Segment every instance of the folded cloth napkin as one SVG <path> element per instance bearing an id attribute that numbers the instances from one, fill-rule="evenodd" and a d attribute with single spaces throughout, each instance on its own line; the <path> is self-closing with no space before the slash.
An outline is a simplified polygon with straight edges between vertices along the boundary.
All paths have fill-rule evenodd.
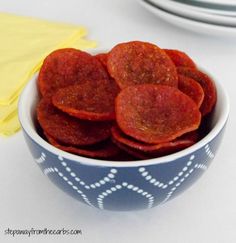
<path id="1" fill-rule="evenodd" d="M 15 133 L 20 130 L 20 126 L 17 114 L 17 111 L 15 111 L 15 112 L 11 114 L 13 115 L 6 120 L 7 121 L 1 122 L 0 127 L 0 134 L 4 136 L 9 136 L 14 134 Z"/>
<path id="2" fill-rule="evenodd" d="M 18 101 L 17 97 L 10 105 L 0 105 L 0 125 L 1 127 L 1 123 L 8 120 L 9 119 L 14 115 L 16 110 L 17 110 Z"/>
<path id="3" fill-rule="evenodd" d="M 19 129 L 19 123 L 17 117 L 17 104 L 19 95 L 27 81 L 39 70 L 43 60 L 49 53 L 58 48 L 72 47 L 82 49 L 92 48 L 96 46 L 96 42 L 83 39 L 87 34 L 87 30 L 83 27 L 69 24 L 57 23 L 26 17 L 13 15 L 4 13 L 0 13 L 0 31 L 1 35 L 0 42 L 0 134 L 7 135 Z"/>

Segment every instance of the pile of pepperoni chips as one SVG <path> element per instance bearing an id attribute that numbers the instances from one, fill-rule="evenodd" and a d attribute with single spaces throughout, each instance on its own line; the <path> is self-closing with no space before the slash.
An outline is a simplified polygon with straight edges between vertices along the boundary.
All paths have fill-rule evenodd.
<path id="1" fill-rule="evenodd" d="M 155 158 L 182 150 L 194 144 L 203 136 L 201 132 L 214 108 L 216 101 L 216 91 L 214 83 L 211 78 L 199 70 L 191 58 L 183 52 L 176 50 L 162 49 L 154 44 L 138 41 L 132 41 L 118 44 L 107 53 L 101 53 L 94 56 L 82 51 L 71 48 L 56 50 L 46 57 L 43 64 L 38 77 L 38 87 L 41 97 L 37 107 L 37 118 L 41 128 L 43 137 L 52 145 L 67 152 L 87 157 L 107 160 L 122 161 Z"/>

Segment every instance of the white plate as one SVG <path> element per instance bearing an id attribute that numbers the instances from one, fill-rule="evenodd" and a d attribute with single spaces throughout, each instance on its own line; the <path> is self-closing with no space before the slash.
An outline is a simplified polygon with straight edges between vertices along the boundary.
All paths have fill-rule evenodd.
<path id="1" fill-rule="evenodd" d="M 191 19 L 208 23 L 212 24 L 216 24 L 226 26 L 236 26 L 236 17 L 217 15 L 205 12 L 199 11 L 190 7 L 187 4 L 186 6 L 181 3 L 175 2 L 176 1 L 162 0 L 149 0 L 148 2 L 152 3 L 158 7 L 175 14 L 183 16 Z"/>
<path id="2" fill-rule="evenodd" d="M 194 5 L 194 3 L 202 5 L 208 5 L 206 4 L 217 6 L 236 6 L 236 0 L 172 0 L 174 1 L 183 2 L 187 3 L 185 2 L 193 3 Z"/>
<path id="3" fill-rule="evenodd" d="M 187 0 L 170 0 L 172 3 L 176 3 L 180 4 L 185 7 L 187 7 L 187 6 L 199 11 L 206 12 L 219 15 L 232 16 L 236 16 L 236 1 L 232 2 L 219 1 L 215 2 L 211 1 L 205 1 Z M 158 2 L 158 0 L 155 1 Z"/>
<path id="4" fill-rule="evenodd" d="M 234 5 L 232 4 L 236 5 L 236 0 L 224 0 L 223 4 L 222 1 L 223 0 L 188 0 L 190 1 L 201 2 L 214 3 L 228 5 Z"/>
<path id="5" fill-rule="evenodd" d="M 225 27 L 217 25 L 209 24 L 202 22 L 200 22 L 189 19 L 175 15 L 160 9 L 159 8 L 152 5 L 144 0 L 139 0 L 139 3 L 148 10 L 157 16 L 170 23 L 185 29 L 200 33 L 203 33 L 209 35 L 215 35 L 225 37 L 236 37 L 236 28 L 230 27 Z"/>

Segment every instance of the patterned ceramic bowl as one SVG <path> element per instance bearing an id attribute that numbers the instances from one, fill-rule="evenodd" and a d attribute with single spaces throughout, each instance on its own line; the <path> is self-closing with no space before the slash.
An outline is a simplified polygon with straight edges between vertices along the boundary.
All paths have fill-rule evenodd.
<path id="1" fill-rule="evenodd" d="M 133 210 L 151 208 L 160 204 L 167 202 L 186 190 L 207 170 L 217 151 L 221 141 L 229 112 L 229 101 L 223 87 L 218 83 L 216 83 L 218 98 L 215 110 L 211 124 L 211 130 L 201 141 L 190 147 L 174 154 L 154 159 L 129 162 L 104 161 L 100 160 L 87 158 L 71 154 L 60 150 L 54 147 L 40 137 L 36 130 L 36 124 L 35 107 L 38 101 L 38 95 L 36 81 L 37 77 L 34 77 L 28 84 L 22 93 L 19 104 L 19 117 L 27 144 L 32 154 L 35 161 L 44 174 L 57 186 L 70 195 L 80 201 L 93 207 L 110 210 Z"/>

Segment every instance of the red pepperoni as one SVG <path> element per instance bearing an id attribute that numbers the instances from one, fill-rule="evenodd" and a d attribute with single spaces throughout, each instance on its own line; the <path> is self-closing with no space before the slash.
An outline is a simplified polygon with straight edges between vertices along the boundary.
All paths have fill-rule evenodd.
<path id="1" fill-rule="evenodd" d="M 125 151 L 121 149 L 120 150 L 119 154 L 118 154 L 111 158 L 112 161 L 120 161 L 124 162 L 129 161 L 134 161 L 138 159 Z"/>
<path id="2" fill-rule="evenodd" d="M 83 145 L 89 145 L 97 143 L 106 139 L 110 137 L 110 133 L 111 123 L 109 122 L 97 122 L 85 121 L 77 119 L 66 114 L 62 112 L 53 106 L 51 102 L 51 97 L 46 96 L 41 99 L 38 105 L 37 110 L 37 116 L 39 123 L 45 132 L 52 137 L 57 140 L 61 143 L 74 146 Z"/>
<path id="3" fill-rule="evenodd" d="M 106 53 L 100 53 L 94 56 L 102 63 L 105 68 L 107 68 L 107 64 L 108 54 Z"/>
<path id="4" fill-rule="evenodd" d="M 150 159 L 173 153 L 186 148 L 198 141 L 199 136 L 203 137 L 210 131 L 209 122 L 210 116 L 201 117 L 211 112 L 216 102 L 216 91 L 214 83 L 206 74 L 199 71 L 191 58 L 183 52 L 177 50 L 161 49 L 154 44 L 138 41 L 117 44 L 109 53 L 101 53 L 94 56 L 82 51 L 71 48 L 56 50 L 46 57 L 39 74 L 38 81 L 38 87 L 43 97 L 37 107 L 37 117 L 40 127 L 50 143 L 56 147 L 67 152 L 87 157 L 117 161 L 130 161 L 140 159 Z"/>
<path id="5" fill-rule="evenodd" d="M 71 146 L 62 145 L 52 137 L 49 135 L 45 133 L 45 135 L 47 138 L 50 144 L 51 144 L 59 149 L 63 150 L 64 151 L 78 155 L 94 158 L 109 158 L 118 155 L 120 151 L 120 149 L 110 140 L 91 146 L 84 147 L 82 148 Z"/>
<path id="6" fill-rule="evenodd" d="M 179 90 L 186 94 L 197 104 L 198 108 L 200 107 L 203 101 L 204 97 L 204 92 L 200 84 L 193 79 L 182 75 L 179 75 L 178 78 L 178 86 Z"/>
<path id="7" fill-rule="evenodd" d="M 201 115 L 196 104 L 192 99 L 176 88 L 164 85 L 144 84 L 140 85 L 130 86 L 122 90 L 116 98 L 116 119 L 119 126 L 124 133 L 138 140 L 152 144 L 168 142 L 188 132 L 195 130 L 199 127 L 201 119 Z"/>
<path id="8" fill-rule="evenodd" d="M 126 146 L 138 150 L 149 153 L 157 153 L 161 154 L 165 153 L 171 153 L 179 151 L 192 145 L 197 141 L 197 135 L 196 131 L 185 134 L 178 138 L 169 142 L 162 143 L 156 144 L 149 144 L 141 142 L 130 137 L 126 135 L 120 130 L 118 126 L 113 126 L 111 131 L 113 139 Z"/>
<path id="9" fill-rule="evenodd" d="M 96 80 L 99 79 L 104 79 L 108 78 L 108 73 L 100 62 L 93 56 L 85 52 L 76 49 L 70 48 L 66 48 L 57 50 L 48 55 L 44 61 L 39 73 L 38 82 L 39 90 L 42 95 L 49 94 L 53 93 L 60 88 L 79 83 L 83 83 L 85 80 L 90 79 Z"/>
<path id="10" fill-rule="evenodd" d="M 132 156 L 138 159 L 144 160 L 152 158 L 151 157 L 151 156 L 139 150 L 137 150 L 131 147 L 127 146 L 126 145 L 121 143 L 116 140 L 113 140 L 113 141 L 119 148 L 127 153 Z"/>
<path id="11" fill-rule="evenodd" d="M 52 100 L 54 105 L 61 110 L 71 115 L 81 119 L 92 120 L 96 121 L 103 120 L 112 120 L 115 118 L 114 107 L 114 101 L 119 91 L 119 88 L 116 83 L 113 79 L 105 79 L 101 80 L 91 80 L 86 82 L 82 84 L 74 85 L 63 88 L 59 90 L 53 95 Z"/>
<path id="12" fill-rule="evenodd" d="M 190 57 L 185 53 L 181 51 L 177 50 L 168 49 L 164 49 L 164 50 L 166 53 L 171 59 L 176 66 L 177 67 L 185 67 L 196 68 L 196 65 Z"/>
<path id="13" fill-rule="evenodd" d="M 177 87 L 178 78 L 175 66 L 167 54 L 161 49 L 154 44 L 138 41 L 133 41 L 131 42 L 118 44 L 109 52 L 108 57 L 107 64 L 108 70 L 111 76 L 115 79 L 118 84 L 122 89 L 126 87 L 131 85 L 148 83 L 163 84 Z"/>
<path id="14" fill-rule="evenodd" d="M 204 99 L 200 108 L 200 110 L 203 116 L 211 112 L 214 107 L 216 103 L 216 97 L 217 97 L 215 85 L 212 79 L 206 74 L 198 70 L 190 68 L 185 68 L 181 67 L 177 69 L 179 74 L 180 74 L 193 79 L 199 83 L 202 87 L 204 92 Z"/>

